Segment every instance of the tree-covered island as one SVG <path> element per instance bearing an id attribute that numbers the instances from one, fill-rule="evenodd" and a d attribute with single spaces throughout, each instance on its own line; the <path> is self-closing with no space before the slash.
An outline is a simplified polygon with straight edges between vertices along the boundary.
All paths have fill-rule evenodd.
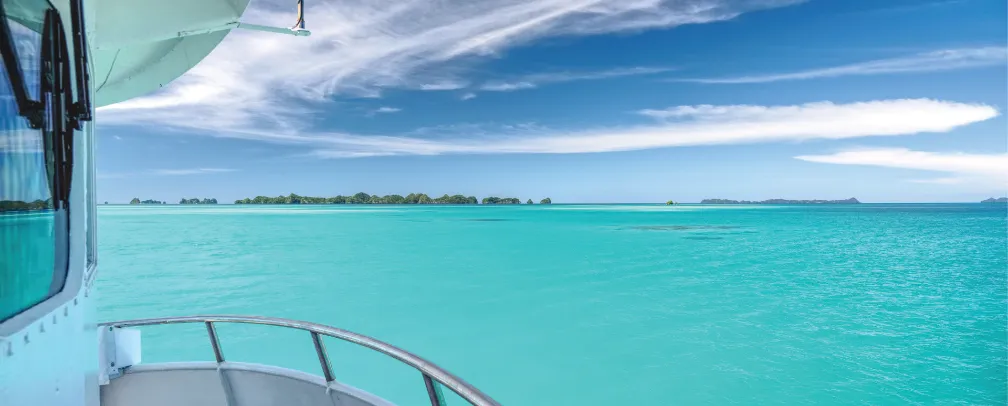
<path id="1" fill-rule="evenodd" d="M 179 202 L 180 205 L 191 204 L 218 204 L 217 199 L 213 198 L 208 198 L 200 199 L 196 198 L 188 199 L 182 198 Z"/>
<path id="2" fill-rule="evenodd" d="M 493 197 L 487 197 L 483 199 L 481 203 L 485 205 L 496 204 L 521 204 L 521 200 L 517 198 L 501 198 L 491 196 Z"/>
<path id="3" fill-rule="evenodd" d="M 261 196 L 236 200 L 234 204 L 271 204 L 275 205 L 290 204 L 391 204 L 395 205 L 424 204 L 474 205 L 479 204 L 522 204 L 521 200 L 517 198 L 486 197 L 480 200 L 473 196 L 465 196 L 460 194 L 452 195 L 444 195 L 440 197 L 433 198 L 423 193 L 411 193 L 406 196 L 396 194 L 383 196 L 369 194 L 361 192 L 350 196 L 339 195 L 332 197 L 319 197 L 303 196 L 292 193 L 290 195 L 273 197 Z M 548 198 L 540 202 L 547 204 L 551 203 Z"/>
<path id="4" fill-rule="evenodd" d="M 130 202 L 129 204 L 133 205 L 142 204 L 158 204 L 158 205 L 162 204 L 166 204 L 165 202 L 157 200 L 142 200 L 142 201 L 138 198 L 133 198 Z"/>

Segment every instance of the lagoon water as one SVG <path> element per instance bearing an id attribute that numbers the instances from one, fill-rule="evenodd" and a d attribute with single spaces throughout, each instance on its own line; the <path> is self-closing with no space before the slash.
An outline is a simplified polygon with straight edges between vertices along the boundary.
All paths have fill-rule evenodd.
<path id="1" fill-rule="evenodd" d="M 103 206 L 99 208 L 99 320 L 202 314 L 266 315 L 315 321 L 370 335 L 422 355 L 477 386 L 506 405 L 824 404 L 1005 404 L 1008 393 L 1008 320 L 1006 207 L 975 204 L 862 205 L 848 206 L 724 206 L 574 205 L 487 207 L 399 206 Z M 388 358 L 334 340 L 327 343 L 337 379 L 403 405 L 428 405 L 421 374 Z M 267 327 L 219 326 L 223 352 L 229 360 L 274 364 L 320 374 L 308 333 Z M 144 362 L 214 359 L 202 325 L 144 327 Z"/>

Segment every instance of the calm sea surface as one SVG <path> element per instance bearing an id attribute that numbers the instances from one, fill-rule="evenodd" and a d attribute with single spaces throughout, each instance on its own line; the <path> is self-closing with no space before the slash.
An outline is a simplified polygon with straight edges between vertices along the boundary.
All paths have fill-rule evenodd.
<path id="1" fill-rule="evenodd" d="M 1008 397 L 1008 318 L 1006 214 L 1005 206 L 947 205 L 775 206 L 527 206 L 510 207 L 282 206 L 100 207 L 99 318 L 103 320 L 198 314 L 264 315 L 315 321 L 370 335 L 415 352 L 474 384 L 506 405 L 826 404 L 1005 404 Z M 420 373 L 390 359 L 334 340 L 327 342 L 337 379 L 403 405 L 428 403 Z M 219 326 L 223 351 L 229 360 L 273 364 L 320 374 L 309 334 L 274 327 Z M 202 325 L 144 328 L 144 362 L 214 359 Z"/>

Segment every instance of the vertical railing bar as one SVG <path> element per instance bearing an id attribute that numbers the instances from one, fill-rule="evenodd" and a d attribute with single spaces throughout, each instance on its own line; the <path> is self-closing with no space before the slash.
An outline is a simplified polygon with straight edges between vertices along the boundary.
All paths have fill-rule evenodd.
<path id="1" fill-rule="evenodd" d="M 319 334 L 315 331 L 311 331 L 312 338 L 317 356 L 322 367 L 325 379 L 328 384 L 335 380 L 332 373 L 330 364 L 324 344 Z"/>
<path id="2" fill-rule="evenodd" d="M 445 406 L 441 394 L 436 386 L 436 384 L 430 376 L 425 373 L 422 373 L 425 384 L 429 397 L 432 406 Z"/>
<path id="3" fill-rule="evenodd" d="M 219 341 L 213 322 L 207 321 L 205 323 L 206 327 L 211 343 L 214 352 L 215 358 L 217 363 L 221 363 L 225 361 L 220 347 Z"/>

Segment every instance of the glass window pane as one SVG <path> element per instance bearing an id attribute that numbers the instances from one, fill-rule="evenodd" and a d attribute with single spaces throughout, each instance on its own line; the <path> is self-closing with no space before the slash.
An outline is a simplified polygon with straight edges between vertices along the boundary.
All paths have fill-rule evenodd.
<path id="1" fill-rule="evenodd" d="M 11 14 L 6 18 L 13 38 L 14 46 L 18 56 L 19 63 L 27 90 L 28 97 L 33 100 L 39 100 L 40 83 L 39 76 L 42 22 L 44 18 L 44 2 L 16 2 L 8 0 L 4 0 L 5 13 Z M 4 84 L 7 88 L 3 94 L 7 96 L 11 94 L 8 82 Z M 6 82 L 6 71 L 4 78 Z"/>
<path id="2" fill-rule="evenodd" d="M 0 175 L 0 321 L 7 319 L 45 300 L 61 290 L 65 279 L 65 269 L 57 276 L 56 243 L 60 221 L 54 209 L 42 131 L 30 128 L 27 121 L 20 116 L 6 67 L 0 64 Z M 39 50 L 41 46 L 41 35 L 33 27 L 39 28 L 44 9 L 32 10 L 21 6 L 14 18 L 2 17 L 7 19 L 18 52 L 22 70 L 31 98 L 37 100 L 39 95 Z M 5 8 L 13 2 L 5 1 Z"/>

